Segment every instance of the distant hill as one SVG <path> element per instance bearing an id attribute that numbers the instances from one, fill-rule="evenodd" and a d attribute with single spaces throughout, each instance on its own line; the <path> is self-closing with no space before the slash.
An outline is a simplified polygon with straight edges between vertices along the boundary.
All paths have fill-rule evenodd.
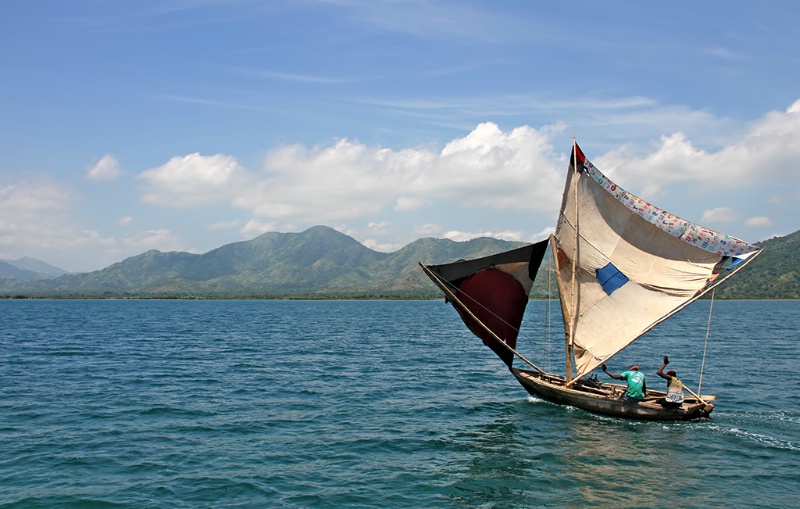
<path id="1" fill-rule="evenodd" d="M 734 277 L 719 287 L 716 292 L 717 298 L 738 299 L 747 298 L 770 299 L 795 299 L 800 298 L 800 230 L 788 235 L 757 243 L 764 250 L 755 261 L 743 269 Z"/>
<path id="2" fill-rule="evenodd" d="M 6 278 L 27 281 L 31 281 L 55 278 L 68 273 L 65 270 L 58 268 L 36 259 L 25 257 L 15 260 L 0 259 L 0 279 Z"/>
<path id="3" fill-rule="evenodd" d="M 318 226 L 300 233 L 266 233 L 252 240 L 229 244 L 203 254 L 151 251 L 132 257 L 101 270 L 83 274 L 70 274 L 49 280 L 0 280 L 0 295 L 41 297 L 200 297 L 223 298 L 402 298 L 438 296 L 438 292 L 418 267 L 418 261 L 436 263 L 499 252 L 523 244 L 487 238 L 476 239 L 466 242 L 427 238 L 411 243 L 395 253 L 382 253 L 369 249 L 350 237 L 328 227 Z"/>
<path id="4" fill-rule="evenodd" d="M 50 279 L 10 276 L 0 272 L 0 282 L 0 296 L 55 297 L 217 298 L 438 298 L 440 293 L 418 267 L 418 262 L 433 264 L 488 255 L 524 245 L 490 238 L 479 238 L 465 242 L 428 238 L 420 239 L 393 253 L 383 253 L 371 250 L 350 237 L 326 226 L 317 226 L 300 233 L 266 233 L 252 240 L 228 244 L 203 254 L 149 251 L 114 264 L 102 270 L 83 274 L 64 274 Z M 716 291 L 717 298 L 800 298 L 800 231 L 790 235 L 763 242 L 764 254 Z M 547 297 L 549 278 L 545 276 L 549 266 L 545 261 L 532 291 L 532 298 Z"/>

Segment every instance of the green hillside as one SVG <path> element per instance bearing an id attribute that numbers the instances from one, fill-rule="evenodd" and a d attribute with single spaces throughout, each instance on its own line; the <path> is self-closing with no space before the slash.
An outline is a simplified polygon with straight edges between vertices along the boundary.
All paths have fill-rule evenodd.
<path id="1" fill-rule="evenodd" d="M 464 242 L 427 238 L 419 240 L 394 253 L 382 253 L 369 249 L 350 237 L 328 227 L 318 226 L 301 233 L 266 233 L 250 241 L 229 244 L 203 254 L 150 251 L 91 273 L 66 275 L 45 281 L 28 281 L 16 279 L 0 279 L 0 295 L 34 297 L 93 297 L 182 298 L 189 297 L 212 298 L 425 298 L 438 296 L 437 291 L 418 267 L 418 262 L 435 263 L 499 252 L 521 244 L 486 238 Z"/>
<path id="2" fill-rule="evenodd" d="M 13 276 L 0 279 L 0 297 L 33 297 L 190 298 L 437 298 L 441 295 L 418 266 L 418 262 L 433 264 L 488 255 L 523 245 L 518 243 L 488 238 L 475 239 L 465 242 L 428 238 L 418 240 L 393 253 L 383 253 L 371 250 L 350 237 L 328 227 L 318 226 L 301 233 L 266 233 L 252 240 L 229 244 L 203 254 L 149 251 L 91 273 L 63 275 L 54 279 L 38 280 Z M 765 249 L 759 258 L 718 289 L 717 298 L 800 298 L 800 231 L 787 236 L 772 239 L 759 244 Z M 531 294 L 534 299 L 556 294 L 554 280 L 547 275 L 550 257 L 546 256 Z"/>
<path id="3" fill-rule="evenodd" d="M 787 236 L 774 238 L 757 244 L 764 249 L 761 255 L 749 265 L 740 271 L 736 276 L 719 287 L 716 292 L 717 298 L 740 299 L 746 298 L 769 299 L 795 299 L 800 298 L 800 230 Z"/>

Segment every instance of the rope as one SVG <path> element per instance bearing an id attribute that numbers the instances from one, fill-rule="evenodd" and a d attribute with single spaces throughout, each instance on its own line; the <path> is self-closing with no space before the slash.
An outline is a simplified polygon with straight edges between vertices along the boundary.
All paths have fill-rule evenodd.
<path id="1" fill-rule="evenodd" d="M 546 325 L 546 343 L 545 350 L 547 362 L 547 370 L 549 371 L 552 369 L 551 362 L 552 344 L 551 346 L 551 331 L 552 325 L 551 314 L 552 292 L 553 257 L 551 255 L 548 260 L 548 287 L 546 309 L 546 317 L 545 321 Z"/>
<path id="2" fill-rule="evenodd" d="M 461 294 L 466 297 L 477 306 L 481 308 L 498 320 L 517 332 L 518 336 L 521 331 L 495 313 L 490 309 L 482 304 L 473 297 L 465 292 L 461 291 Z M 458 300 L 455 296 L 455 291 L 459 289 L 458 287 L 447 280 L 439 278 L 437 274 L 437 279 L 447 286 L 452 296 L 458 301 Z M 465 310 L 469 311 L 466 307 L 462 305 Z M 483 324 L 476 319 L 482 326 Z M 487 327 L 483 326 L 492 333 Z"/>
<path id="3" fill-rule="evenodd" d="M 710 330 L 711 322 L 713 311 L 713 307 L 715 295 L 715 288 L 711 295 L 711 302 L 709 310 L 709 314 L 706 334 L 704 346 L 703 355 L 699 379 L 698 390 L 697 389 L 698 394 L 702 394 L 701 390 L 705 363 Z"/>

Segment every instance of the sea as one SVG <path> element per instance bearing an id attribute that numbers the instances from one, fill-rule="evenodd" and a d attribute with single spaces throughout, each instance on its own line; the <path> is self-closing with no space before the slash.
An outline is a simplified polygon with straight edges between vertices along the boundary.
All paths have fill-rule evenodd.
<path id="1" fill-rule="evenodd" d="M 800 301 L 698 301 L 609 361 L 609 371 L 621 372 L 635 362 L 647 376 L 650 389 L 665 383 L 655 375 L 664 354 L 688 387 L 717 397 L 712 419 L 694 422 L 639 422 L 599 416 L 529 397 L 498 358 L 465 329 L 453 308 L 442 301 L 0 300 L 0 508 L 385 508 L 800 507 L 800 384 L 798 376 Z M 532 300 L 517 347 L 539 367 L 563 371 L 563 331 L 558 303 Z"/>

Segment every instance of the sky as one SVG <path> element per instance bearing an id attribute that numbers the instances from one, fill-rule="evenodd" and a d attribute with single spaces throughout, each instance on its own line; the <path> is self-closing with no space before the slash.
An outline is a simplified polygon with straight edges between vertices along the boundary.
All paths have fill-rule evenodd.
<path id="1" fill-rule="evenodd" d="M 303 0 L 32 0 L 0 2 L 0 260 L 32 257 L 71 272 L 95 271 L 151 249 L 202 253 L 267 232 L 300 232 L 318 224 L 333 227 L 375 250 L 391 253 L 424 236 L 462 240 L 483 236 L 528 242 L 544 239 L 555 227 L 573 138 L 601 171 L 632 193 L 680 217 L 753 243 L 800 230 L 800 3 L 794 1 L 643 1 Z"/>

